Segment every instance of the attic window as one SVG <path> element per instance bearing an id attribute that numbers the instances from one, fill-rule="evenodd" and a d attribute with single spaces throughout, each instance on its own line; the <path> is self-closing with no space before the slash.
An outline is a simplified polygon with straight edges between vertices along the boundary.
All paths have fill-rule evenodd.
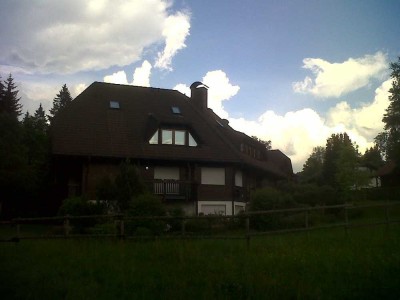
<path id="1" fill-rule="evenodd" d="M 175 106 L 172 106 L 171 109 L 173 114 L 181 114 L 180 108 Z"/>
<path id="2" fill-rule="evenodd" d="M 111 109 L 118 109 L 120 108 L 120 104 L 119 101 L 115 101 L 111 100 L 109 103 Z"/>
<path id="3" fill-rule="evenodd" d="M 190 132 L 186 130 L 180 129 L 158 129 L 149 140 L 149 144 L 175 145 L 182 146 L 197 147 L 198 145 L 196 141 Z"/>

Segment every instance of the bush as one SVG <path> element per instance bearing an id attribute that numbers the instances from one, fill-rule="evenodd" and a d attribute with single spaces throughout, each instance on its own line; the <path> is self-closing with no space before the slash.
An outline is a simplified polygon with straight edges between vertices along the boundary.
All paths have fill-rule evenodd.
<path id="1" fill-rule="evenodd" d="M 297 205 L 290 194 L 283 192 L 277 190 L 272 188 L 263 188 L 254 192 L 251 197 L 249 211 L 264 211 L 280 209 L 286 209 L 296 207 Z M 274 213 L 269 215 L 256 215 L 251 217 L 250 225 L 254 228 L 260 230 L 264 230 L 279 229 L 282 225 L 282 214 L 278 214 Z"/>
<path id="2" fill-rule="evenodd" d="M 64 216 L 68 215 L 73 216 L 83 216 L 100 215 L 104 213 L 104 205 L 97 202 L 93 203 L 88 201 L 82 197 L 72 197 L 64 200 L 59 210 L 59 214 Z M 71 224 L 73 227 L 73 231 L 80 233 L 84 233 L 87 228 L 95 225 L 97 221 L 95 218 L 87 218 L 85 219 L 72 219 Z"/>
<path id="3" fill-rule="evenodd" d="M 131 201 L 127 212 L 128 217 L 141 217 L 162 216 L 166 216 L 166 211 L 159 198 L 151 194 L 143 194 L 138 196 Z M 126 232 L 129 234 L 134 234 L 140 227 L 148 229 L 151 233 L 157 235 L 161 234 L 165 230 L 167 226 L 165 220 L 149 219 L 139 219 L 141 218 L 129 221 L 126 224 Z M 140 229 L 141 233 L 144 229 Z"/>
<path id="4" fill-rule="evenodd" d="M 187 232 L 200 233 L 210 233 L 211 226 L 209 220 L 204 218 L 197 218 L 193 219 L 188 219 L 186 222 L 185 228 Z"/>

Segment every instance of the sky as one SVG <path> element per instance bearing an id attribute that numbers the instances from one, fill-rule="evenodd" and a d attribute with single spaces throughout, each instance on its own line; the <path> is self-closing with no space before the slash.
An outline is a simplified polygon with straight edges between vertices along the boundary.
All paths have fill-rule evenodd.
<path id="1" fill-rule="evenodd" d="M 383 130 L 382 118 L 389 103 L 388 98 L 391 85 L 389 64 L 398 60 L 400 53 L 400 1 L 394 0 L 291 0 L 244 1 L 240 0 L 93 0 L 89 1 L 73 0 L 2 0 L 0 14 L 0 74 L 3 80 L 11 73 L 16 82 L 24 109 L 32 113 L 42 104 L 45 109 L 50 109 L 54 98 L 65 83 L 74 97 L 95 81 L 175 89 L 190 96 L 189 87 L 194 81 L 201 81 L 209 87 L 209 106 L 220 116 L 229 120 L 232 127 L 249 135 L 272 141 L 272 148 L 280 150 L 290 157 L 295 172 L 301 171 L 304 163 L 316 146 L 324 146 L 328 137 L 334 133 L 347 132 L 362 153 L 373 144 L 374 137 Z"/>

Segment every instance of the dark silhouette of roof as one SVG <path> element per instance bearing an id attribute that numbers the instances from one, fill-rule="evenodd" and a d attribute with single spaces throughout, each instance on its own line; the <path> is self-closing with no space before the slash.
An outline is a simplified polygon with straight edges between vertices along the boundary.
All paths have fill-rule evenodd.
<path id="1" fill-rule="evenodd" d="M 214 162 L 221 163 L 228 162 L 241 164 L 245 167 L 253 168 L 263 171 L 280 178 L 286 178 L 293 175 L 290 159 L 283 154 L 275 156 L 274 151 L 266 151 L 265 146 L 244 134 L 234 130 L 229 126 L 227 121 L 220 118 L 210 109 L 203 110 L 193 103 L 195 99 L 190 98 L 174 90 L 94 82 L 89 87 L 73 100 L 71 104 L 54 119 L 52 130 L 52 150 L 54 155 L 61 155 L 149 159 L 180 161 Z M 149 140 L 158 128 L 177 128 L 188 129 L 198 143 L 197 147 L 180 146 L 176 145 L 149 144 Z M 263 160 L 251 157 L 241 152 L 240 147 L 241 143 L 251 144 L 263 152 Z M 119 108 L 110 108 L 110 101 L 119 102 Z M 174 113 L 171 107 L 178 107 L 180 113 Z M 195 82 L 197 86 L 203 83 Z"/>

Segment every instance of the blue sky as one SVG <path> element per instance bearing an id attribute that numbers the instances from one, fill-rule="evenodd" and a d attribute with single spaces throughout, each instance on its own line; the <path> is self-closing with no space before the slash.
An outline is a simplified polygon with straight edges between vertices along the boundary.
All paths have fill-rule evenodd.
<path id="1" fill-rule="evenodd" d="M 239 1 L 235 0 L 203 1 L 178 0 L 172 1 L 150 0 L 115 1 L 107 0 L 77 1 L 5 0 L 0 11 L 0 73 L 3 79 L 11 72 L 18 85 L 24 108 L 33 112 L 41 102 L 48 110 L 54 97 L 65 82 L 74 97 L 94 81 L 103 81 L 166 88 L 174 88 L 186 93 L 191 83 L 200 79 L 209 86 L 209 106 L 217 113 L 230 121 L 231 126 L 250 135 L 256 135 L 263 139 L 271 139 L 273 148 L 278 148 L 291 157 L 296 172 L 300 171 L 305 160 L 315 146 L 324 145 L 329 134 L 346 131 L 359 146 L 362 152 L 372 144 L 374 136 L 383 129 L 381 118 L 388 104 L 387 95 L 391 84 L 388 67 L 400 54 L 400 1 L 339 1 Z"/>

